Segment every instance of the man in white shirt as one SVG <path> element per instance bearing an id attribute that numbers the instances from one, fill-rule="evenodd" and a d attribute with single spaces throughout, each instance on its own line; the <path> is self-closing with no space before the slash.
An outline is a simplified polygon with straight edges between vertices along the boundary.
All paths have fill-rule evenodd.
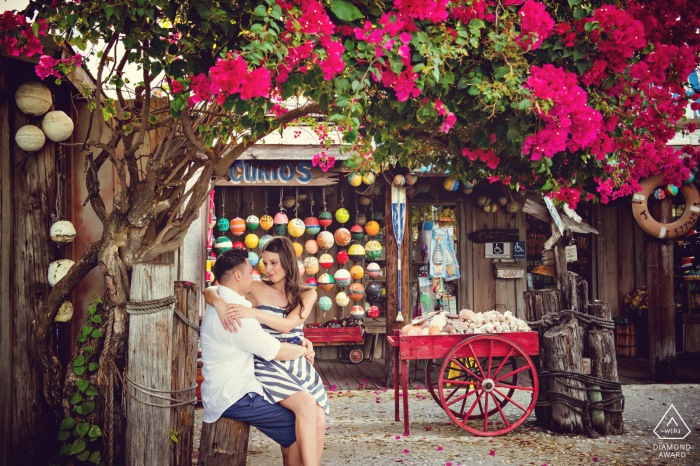
<path id="1" fill-rule="evenodd" d="M 203 421 L 211 424 L 223 416 L 246 422 L 254 426 L 281 445 L 285 465 L 294 466 L 302 464 L 295 436 L 295 414 L 278 404 L 271 404 L 264 399 L 262 386 L 254 376 L 254 355 L 266 360 L 294 360 L 304 355 L 313 356 L 312 344 L 307 341 L 305 345 L 282 343 L 264 331 L 256 319 L 248 318 L 240 319 L 240 329 L 236 333 L 225 330 L 216 311 L 212 306 L 208 306 L 203 318 L 200 331 L 201 348 L 203 362 L 202 375 L 204 379 L 201 388 L 202 399 L 205 411 Z M 250 291 L 252 280 L 252 267 L 245 254 L 235 250 L 230 250 L 220 255 L 213 269 L 219 285 L 218 290 L 222 299 L 229 303 L 238 303 L 251 308 L 251 303 L 243 297 Z"/>

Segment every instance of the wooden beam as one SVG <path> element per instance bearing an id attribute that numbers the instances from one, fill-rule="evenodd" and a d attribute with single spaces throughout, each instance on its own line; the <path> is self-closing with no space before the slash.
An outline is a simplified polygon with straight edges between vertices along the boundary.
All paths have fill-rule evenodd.
<path id="1" fill-rule="evenodd" d="M 345 160 L 349 158 L 350 154 L 340 154 L 339 150 L 340 146 L 331 146 L 328 150 L 324 146 L 316 145 L 294 145 L 272 144 L 256 144 L 244 152 L 239 158 L 239 160 L 312 160 L 317 153 L 324 151 L 327 155 L 335 157 L 338 160 Z"/>
<path id="2" fill-rule="evenodd" d="M 523 207 L 522 211 L 548 223 L 550 221 L 551 215 L 545 206 L 538 203 L 530 199 L 527 199 Z M 588 224 L 577 222 L 565 215 L 561 215 L 562 220 L 566 229 L 576 233 L 580 233 L 585 234 L 589 233 L 598 234 L 598 230 Z"/>

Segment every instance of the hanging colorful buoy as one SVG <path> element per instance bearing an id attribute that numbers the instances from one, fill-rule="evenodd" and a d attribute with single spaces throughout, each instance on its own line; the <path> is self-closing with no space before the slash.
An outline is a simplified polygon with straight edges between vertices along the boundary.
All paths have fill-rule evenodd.
<path id="1" fill-rule="evenodd" d="M 321 309 L 324 313 L 326 312 L 332 308 L 332 300 L 327 296 L 322 296 L 319 300 L 318 305 L 320 310 Z"/>
<path id="2" fill-rule="evenodd" d="M 294 242 L 293 245 L 295 252 L 297 257 L 300 257 L 302 254 L 304 249 L 303 248 L 301 244 L 297 242 Z"/>
<path id="3" fill-rule="evenodd" d="M 286 214 L 282 212 L 278 212 L 274 218 L 274 230 L 277 235 L 284 235 L 287 230 L 287 226 L 289 222 L 288 218 Z"/>
<path id="4" fill-rule="evenodd" d="M 350 231 L 345 228 L 339 228 L 334 234 L 335 241 L 337 245 L 342 247 L 348 245 L 352 238 Z"/>
<path id="5" fill-rule="evenodd" d="M 348 295 L 344 292 L 340 291 L 336 296 L 336 302 L 339 307 L 343 307 L 349 304 L 349 299 Z"/>
<path id="6" fill-rule="evenodd" d="M 670 184 L 665 187 L 666 194 L 667 194 L 671 196 L 676 196 L 678 193 L 678 187 L 675 186 L 671 184 Z"/>
<path id="7" fill-rule="evenodd" d="M 343 224 L 347 222 L 349 220 L 350 216 L 348 211 L 346 208 L 340 207 L 342 208 L 337 209 L 335 216 L 336 220 L 340 223 Z"/>
<path id="8" fill-rule="evenodd" d="M 372 220 L 366 224 L 365 229 L 366 233 L 370 236 L 374 236 L 378 234 L 380 230 L 380 227 L 377 221 Z"/>
<path id="9" fill-rule="evenodd" d="M 357 214 L 356 219 L 356 224 L 359 226 L 363 227 L 366 225 L 367 221 L 366 213 L 362 212 L 361 212 Z"/>
<path id="10" fill-rule="evenodd" d="M 249 215 L 251 216 L 248 216 L 245 223 L 246 223 L 246 227 L 251 230 L 256 230 L 260 225 L 260 220 L 257 216 L 253 215 Z"/>
<path id="11" fill-rule="evenodd" d="M 261 274 L 266 274 L 264 268 L 264 263 L 263 261 L 259 261 L 258 267 L 259 269 Z"/>
<path id="12" fill-rule="evenodd" d="M 338 269 L 334 275 L 335 283 L 340 287 L 346 287 L 352 282 L 352 278 L 348 270 L 340 268 L 342 269 Z"/>
<path id="13" fill-rule="evenodd" d="M 364 196 L 359 196 L 359 202 L 360 204 L 365 206 L 370 205 L 372 201 L 370 197 Z"/>
<path id="14" fill-rule="evenodd" d="M 364 274 L 364 270 L 361 265 L 354 265 L 350 270 L 351 277 L 356 280 L 360 280 L 363 278 Z"/>
<path id="15" fill-rule="evenodd" d="M 254 281 L 261 281 L 261 275 L 259 271 L 254 269 L 254 270 L 251 271 L 251 275 L 252 275 Z"/>
<path id="16" fill-rule="evenodd" d="M 365 250 L 366 256 L 372 259 L 376 259 L 380 256 L 382 252 L 382 248 L 381 244 L 377 241 L 369 241 L 365 246 Z"/>
<path id="17" fill-rule="evenodd" d="M 683 185 L 684 184 L 688 184 L 693 182 L 695 178 L 693 173 L 690 173 L 687 179 L 682 180 Z"/>
<path id="18" fill-rule="evenodd" d="M 319 247 L 316 240 L 311 239 L 305 242 L 305 251 L 309 254 L 316 254 L 318 251 Z"/>
<path id="19" fill-rule="evenodd" d="M 381 298 L 382 294 L 382 288 L 380 284 L 376 282 L 372 282 L 367 285 L 365 291 L 365 295 L 368 301 L 372 302 L 376 302 Z"/>
<path id="20" fill-rule="evenodd" d="M 317 289 L 318 283 L 316 279 L 312 277 L 311 277 L 306 280 L 306 285 L 315 290 Z"/>
<path id="21" fill-rule="evenodd" d="M 319 223 L 322 227 L 326 228 L 332 224 L 333 218 L 331 213 L 327 211 L 322 211 L 319 215 L 318 219 Z"/>
<path id="22" fill-rule="evenodd" d="M 268 230 L 272 228 L 274 223 L 273 218 L 269 215 L 264 215 L 264 216 L 260 218 L 260 227 L 264 230 Z"/>
<path id="23" fill-rule="evenodd" d="M 305 271 L 305 266 L 304 266 L 302 261 L 301 260 L 297 260 L 297 263 L 300 277 L 304 275 L 306 270 Z"/>
<path id="24" fill-rule="evenodd" d="M 305 258 L 303 264 L 306 270 L 306 273 L 310 275 L 316 274 L 319 270 L 319 262 L 317 258 L 312 256 L 310 257 Z"/>
<path id="25" fill-rule="evenodd" d="M 317 240 L 318 246 L 322 249 L 329 249 L 333 246 L 334 242 L 334 237 L 332 233 L 328 231 L 323 231 L 318 234 Z"/>
<path id="26" fill-rule="evenodd" d="M 261 250 L 264 249 L 265 246 L 273 237 L 269 235 L 263 235 L 259 240 L 258 246 Z"/>
<path id="27" fill-rule="evenodd" d="M 232 243 L 230 239 L 225 236 L 221 236 L 223 237 L 216 238 L 214 246 L 214 251 L 217 256 L 226 251 L 232 249 Z"/>
<path id="28" fill-rule="evenodd" d="M 407 174 L 406 176 L 405 174 L 405 184 L 409 186 L 410 186 L 414 185 L 418 178 L 418 177 L 411 174 Z"/>
<path id="29" fill-rule="evenodd" d="M 381 267 L 375 262 L 371 262 L 373 263 L 368 264 L 366 268 L 367 275 L 371 277 L 371 278 L 375 278 L 379 276 L 381 273 Z"/>
<path id="30" fill-rule="evenodd" d="M 347 263 L 349 257 L 347 252 L 343 250 L 342 250 L 337 253 L 336 258 L 337 261 L 339 265 L 343 265 Z"/>
<path id="31" fill-rule="evenodd" d="M 259 258 L 258 254 L 252 251 L 248 252 L 248 259 L 252 267 L 253 267 L 257 266 L 259 262 Z"/>
<path id="32" fill-rule="evenodd" d="M 298 237 L 302 236 L 305 232 L 306 227 L 303 221 L 298 218 L 293 218 L 289 223 L 287 229 L 289 233 L 292 237 Z"/>
<path id="33" fill-rule="evenodd" d="M 245 238 L 245 244 L 247 248 L 253 249 L 257 247 L 259 243 L 259 239 L 257 235 L 253 233 L 249 233 Z"/>
<path id="34" fill-rule="evenodd" d="M 230 230 L 233 235 L 238 236 L 242 235 L 246 229 L 246 223 L 241 217 L 237 217 L 230 221 Z"/>
<path id="35" fill-rule="evenodd" d="M 333 276 L 327 273 L 324 273 L 319 277 L 318 282 L 322 290 L 326 291 L 330 291 L 333 287 L 335 283 Z"/>
<path id="36" fill-rule="evenodd" d="M 380 314 L 380 310 L 378 306 L 374 305 L 370 305 L 368 310 L 367 312 L 367 316 L 374 319 L 378 318 Z"/>
<path id="37" fill-rule="evenodd" d="M 351 238 L 357 240 L 361 240 L 364 236 L 364 230 L 361 226 L 357 225 L 354 225 L 350 230 Z"/>
<path id="38" fill-rule="evenodd" d="M 459 181 L 455 179 L 450 178 L 446 178 L 444 182 L 443 181 L 443 186 L 446 190 L 451 192 L 456 191 L 459 187 Z"/>
<path id="39" fill-rule="evenodd" d="M 356 305 L 351 308 L 351 315 L 354 320 L 362 320 L 364 317 L 364 311 L 363 307 L 359 305 Z"/>
<path id="40" fill-rule="evenodd" d="M 665 199 L 666 195 L 666 194 L 663 188 L 656 188 L 653 193 L 654 198 L 658 200 L 662 200 Z"/>
<path id="41" fill-rule="evenodd" d="M 333 258 L 331 255 L 326 253 L 320 256 L 319 261 L 320 266 L 324 268 L 324 269 L 328 269 L 332 267 L 334 263 Z"/>
<path id="42" fill-rule="evenodd" d="M 350 185 L 354 187 L 358 187 L 362 182 L 362 177 L 359 173 L 355 172 L 348 174 L 348 181 Z"/>
<path id="43" fill-rule="evenodd" d="M 393 184 L 398 187 L 404 186 L 405 182 L 406 184 L 406 179 L 403 175 L 399 174 L 394 177 Z"/>
<path id="44" fill-rule="evenodd" d="M 356 263 L 360 262 L 364 260 L 365 254 L 365 250 L 363 246 L 359 244 L 354 244 L 350 246 L 348 253 L 349 257 L 352 261 Z"/>
<path id="45" fill-rule="evenodd" d="M 309 217 L 304 221 L 305 227 L 305 233 L 308 235 L 313 236 L 317 235 L 320 231 L 320 227 L 319 220 L 314 217 Z"/>
<path id="46" fill-rule="evenodd" d="M 373 184 L 375 180 L 375 174 L 371 172 L 369 172 L 362 176 L 362 180 L 364 184 L 369 185 Z"/>
<path id="47" fill-rule="evenodd" d="M 225 218 L 222 217 L 217 220 L 217 225 L 216 223 L 217 228 L 220 232 L 224 232 L 229 230 L 229 225 L 230 227 L 229 221 Z"/>
<path id="48" fill-rule="evenodd" d="M 241 250 L 245 250 L 246 248 L 245 244 L 242 242 L 238 241 L 234 243 L 233 242 L 232 248 L 235 249 Z"/>
<path id="49" fill-rule="evenodd" d="M 365 289 L 363 285 L 359 283 L 353 283 L 349 285 L 348 290 L 349 297 L 354 301 L 359 301 L 364 299 L 365 293 Z"/>

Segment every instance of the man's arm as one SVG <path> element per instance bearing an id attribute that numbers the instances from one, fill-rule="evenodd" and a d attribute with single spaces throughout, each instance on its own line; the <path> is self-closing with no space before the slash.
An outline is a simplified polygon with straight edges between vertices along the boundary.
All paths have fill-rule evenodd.
<path id="1" fill-rule="evenodd" d="M 274 359 L 281 361 L 287 361 L 296 359 L 303 356 L 307 350 L 304 346 L 282 342 L 280 349 Z"/>

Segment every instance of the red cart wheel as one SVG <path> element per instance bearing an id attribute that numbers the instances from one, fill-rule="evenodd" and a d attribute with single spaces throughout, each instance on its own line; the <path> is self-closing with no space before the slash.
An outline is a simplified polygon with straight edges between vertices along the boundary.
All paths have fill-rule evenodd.
<path id="1" fill-rule="evenodd" d="M 440 400 L 438 390 L 438 381 L 441 368 L 444 363 L 444 359 L 436 359 L 434 360 L 428 360 L 425 370 L 425 379 L 429 390 L 433 398 L 438 405 L 445 408 Z M 488 361 L 488 357 L 480 357 L 478 365 L 474 358 L 458 358 L 460 363 L 469 369 L 477 375 L 482 376 L 479 368 L 487 365 Z M 446 378 L 450 380 L 465 381 L 477 381 L 473 377 L 460 371 L 454 364 Z M 470 407 L 466 405 L 467 398 L 463 398 L 461 404 L 452 404 L 449 408 L 457 418 L 464 418 L 465 411 Z M 517 370 L 516 360 L 511 357 L 511 361 L 503 365 L 501 372 L 503 374 Z M 451 397 L 463 395 L 469 390 L 469 386 L 458 386 L 458 390 L 449 393 Z M 492 372 L 500 366 L 503 358 L 492 358 L 490 367 Z M 515 373 L 504 381 L 513 386 L 517 385 L 517 380 L 518 374 Z M 473 420 L 478 418 L 484 414 L 473 414 L 466 420 Z M 498 408 L 494 407 L 489 413 L 489 416 L 498 413 Z M 506 395 L 511 398 L 515 390 L 511 388 Z M 500 406 L 502 408 L 508 403 L 508 399 L 503 399 Z"/>
<path id="2" fill-rule="evenodd" d="M 536 402 L 538 391 L 538 382 L 535 367 L 531 359 L 521 347 L 507 338 L 497 335 L 479 335 L 465 340 L 454 347 L 444 360 L 438 380 L 438 391 L 441 406 L 446 407 L 447 414 L 457 425 L 474 434 L 484 436 L 495 436 L 504 434 L 514 429 L 524 422 L 533 410 Z M 470 357 L 478 367 L 478 371 L 474 371 L 460 361 Z M 457 416 L 451 407 L 459 403 L 469 408 L 465 411 L 458 411 L 461 415 Z M 455 376 L 449 377 L 450 370 L 462 374 L 462 380 Z M 492 364 L 495 358 L 502 358 L 500 364 L 494 369 Z M 489 405 L 496 406 L 497 413 L 489 410 Z M 517 369 L 512 369 L 512 361 L 515 361 Z M 480 363 L 486 357 L 487 365 Z M 507 409 L 503 409 L 506 404 L 510 405 Z M 493 413 L 494 421 L 489 420 Z M 460 390 L 462 394 L 455 396 Z"/>
<path id="3" fill-rule="evenodd" d="M 362 362 L 364 358 L 364 353 L 362 349 L 358 347 L 352 347 L 354 348 L 350 349 L 348 357 L 350 361 L 354 364 L 358 364 Z"/>

